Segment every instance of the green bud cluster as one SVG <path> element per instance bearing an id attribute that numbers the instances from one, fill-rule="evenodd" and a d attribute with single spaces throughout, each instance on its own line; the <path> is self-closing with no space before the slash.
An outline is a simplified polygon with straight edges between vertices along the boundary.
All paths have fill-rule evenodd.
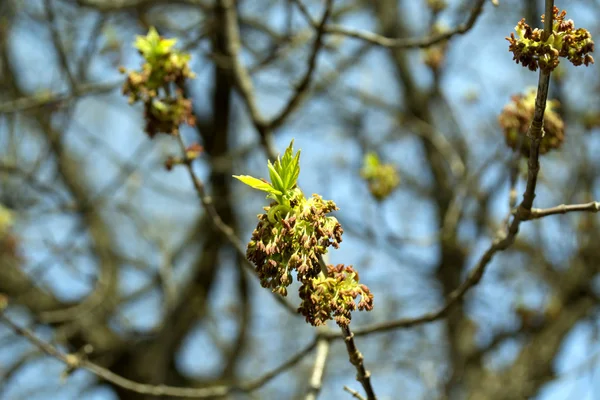
<path id="1" fill-rule="evenodd" d="M 376 153 L 371 152 L 365 155 L 361 171 L 361 176 L 367 181 L 370 192 L 379 201 L 383 200 L 389 196 L 400 184 L 400 177 L 395 166 L 392 164 L 382 164 L 379 159 Z"/>
<path id="2" fill-rule="evenodd" d="M 315 326 L 320 325 L 331 319 L 344 326 L 350 322 L 350 312 L 357 309 L 369 311 L 372 307 L 373 297 L 367 287 L 359 283 L 357 273 L 349 266 L 329 266 L 326 271 L 322 271 L 322 258 L 327 252 L 329 247 L 338 248 L 342 240 L 343 229 L 337 219 L 329 214 L 338 209 L 333 201 L 324 199 L 316 194 L 307 199 L 297 185 L 297 180 L 299 173 L 299 152 L 293 155 L 293 141 L 282 156 L 274 164 L 268 163 L 271 182 L 249 176 L 233 176 L 253 188 L 269 193 L 266 197 L 273 200 L 269 206 L 264 208 L 265 212 L 258 215 L 258 223 L 247 246 L 247 258 L 254 264 L 262 286 L 287 297 L 289 287 L 293 280 L 293 273 L 301 284 L 299 295 L 302 301 L 298 311 L 303 314 L 308 322 Z M 360 303 L 356 306 L 355 299 L 360 295 Z"/>
<path id="3" fill-rule="evenodd" d="M 130 104 L 140 101 L 144 104 L 146 126 L 145 130 L 151 138 L 160 133 L 176 135 L 179 131 L 179 127 L 183 122 L 192 125 L 196 122 L 193 116 L 191 100 L 185 97 L 183 89 L 185 80 L 196 77 L 189 68 L 190 55 L 174 50 L 176 39 L 167 39 L 160 37 L 155 28 L 151 28 L 146 36 L 138 36 L 134 46 L 143 57 L 145 61 L 140 71 L 127 71 L 121 67 L 121 73 L 128 73 L 126 81 L 123 86 L 123 94 L 128 95 Z"/>
<path id="4" fill-rule="evenodd" d="M 498 121 L 504 132 L 506 144 L 514 150 L 520 150 L 523 156 L 529 157 L 530 151 L 530 141 L 526 136 L 530 125 L 534 115 L 536 94 L 537 92 L 535 88 L 529 88 L 525 94 L 519 94 L 512 96 L 511 102 L 506 105 L 499 116 Z M 544 136 L 541 140 L 539 154 L 545 154 L 551 150 L 560 148 L 564 140 L 564 133 L 565 129 L 563 120 L 556 110 L 560 103 L 555 100 L 547 100 L 543 123 L 544 131 Z"/>
<path id="5" fill-rule="evenodd" d="M 517 38 L 512 32 L 510 37 L 505 38 L 510 42 L 509 49 L 514 55 L 512 59 L 535 72 L 538 67 L 547 72 L 554 70 L 559 64 L 559 57 L 567 58 L 574 66 L 594 64 L 594 59 L 589 53 L 594 52 L 594 44 L 589 31 L 583 28 L 575 29 L 573 20 L 565 20 L 566 11 L 559 12 L 558 6 L 553 8 L 553 17 L 552 32 L 546 40 L 542 40 L 543 30 L 537 28 L 533 29 L 522 19 L 515 28 Z M 541 20 L 544 21 L 544 15 Z"/>
<path id="6" fill-rule="evenodd" d="M 325 201 L 316 194 L 311 198 L 307 200 L 299 189 L 295 189 L 292 204 L 289 208 L 275 202 L 265 209 L 266 213 L 258 215 L 258 224 L 247 247 L 247 258 L 255 264 L 263 287 L 267 287 L 284 296 L 287 295 L 287 287 L 292 283 L 292 271 L 296 271 L 298 279 L 303 282 L 316 277 L 320 274 L 321 270 L 318 257 L 324 255 L 330 246 L 337 248 L 342 240 L 342 228 L 337 219 L 326 214 L 338 209 L 333 201 Z"/>
<path id="7" fill-rule="evenodd" d="M 323 275 L 307 281 L 301 286 L 299 293 L 302 300 L 299 311 L 311 325 L 316 326 L 322 325 L 333 316 L 337 324 L 341 326 L 347 326 L 351 319 L 351 312 L 357 309 L 369 311 L 373 309 L 373 296 L 367 286 L 359 283 L 358 273 L 350 266 L 340 264 L 336 266 L 329 265 L 327 276 Z M 359 295 L 360 299 L 357 305 L 356 300 Z"/>

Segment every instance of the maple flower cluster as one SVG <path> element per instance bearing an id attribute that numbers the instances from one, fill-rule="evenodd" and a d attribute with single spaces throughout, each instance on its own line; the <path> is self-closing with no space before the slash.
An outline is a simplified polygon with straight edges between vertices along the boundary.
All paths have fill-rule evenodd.
<path id="1" fill-rule="evenodd" d="M 195 122 L 192 111 L 192 102 L 184 94 L 183 87 L 185 80 L 195 77 L 188 66 L 191 56 L 173 49 L 177 39 L 167 39 L 160 37 L 155 28 L 151 28 L 146 36 L 137 36 L 134 46 L 143 57 L 145 61 L 140 71 L 128 71 L 120 67 L 122 73 L 128 73 L 127 79 L 123 86 L 123 94 L 128 95 L 130 104 L 141 101 L 144 106 L 146 126 L 145 131 L 152 138 L 159 133 L 178 135 L 179 127 L 183 122 L 193 126 Z"/>
<path id="2" fill-rule="evenodd" d="M 359 283 L 358 273 L 350 266 L 339 264 L 335 266 L 329 265 L 327 276 L 323 275 L 307 281 L 300 287 L 299 292 L 302 303 L 299 310 L 314 327 L 324 324 L 333 315 L 336 322 L 341 326 L 347 326 L 351 319 L 351 312 L 357 309 L 370 311 L 373 307 L 373 296 L 366 285 Z M 359 295 L 361 299 L 356 305 L 355 300 Z"/>
<path id="3" fill-rule="evenodd" d="M 514 150 L 520 150 L 521 154 L 528 158 L 530 153 L 530 140 L 526 137 L 529 127 L 534 115 L 536 94 L 537 92 L 535 88 L 529 88 L 525 94 L 519 94 L 512 96 L 511 101 L 504 108 L 498 119 L 498 121 L 504 132 L 507 145 Z M 563 120 L 556 110 L 560 103 L 555 100 L 550 100 L 546 102 L 546 106 L 543 125 L 544 129 L 544 135 L 540 143 L 540 154 L 544 154 L 553 149 L 558 149 L 564 141 L 564 133 L 565 129 Z"/>
<path id="4" fill-rule="evenodd" d="M 376 199 L 380 201 L 386 198 L 397 188 L 400 183 L 400 177 L 395 166 L 392 164 L 382 164 L 379 159 L 376 153 L 372 152 L 366 154 L 361 171 L 361 175 L 367 182 L 370 192 Z"/>
<path id="5" fill-rule="evenodd" d="M 526 23 L 524 17 L 515 28 L 517 38 L 513 32 L 507 39 L 510 43 L 509 50 L 515 55 L 512 59 L 535 72 L 538 67 L 547 72 L 554 70 L 559 64 L 559 57 L 567 58 L 574 66 L 594 64 L 594 59 L 589 53 L 594 52 L 594 44 L 589 31 L 583 28 L 575 29 L 574 22 L 570 19 L 565 21 L 566 11 L 561 11 L 555 6 L 553 10 L 553 17 L 552 32 L 546 40 L 542 40 L 543 30 L 537 28 L 533 29 Z M 545 17 L 542 16 L 542 23 Z"/>
<path id="6" fill-rule="evenodd" d="M 258 215 L 258 223 L 247 246 L 247 258 L 254 264 L 262 286 L 286 297 L 294 274 L 301 285 L 299 294 L 302 301 L 298 310 L 313 326 L 323 325 L 327 320 L 335 319 L 340 326 L 348 326 L 352 310 L 372 310 L 373 297 L 368 288 L 359 283 L 358 275 L 351 266 L 338 265 L 337 267 L 328 266 L 324 272 L 322 258 L 327 252 L 329 247 L 337 248 L 341 242 L 343 230 L 337 219 L 329 214 L 338 209 L 334 202 L 315 194 L 307 199 L 297 185 L 300 151 L 293 155 L 293 141 L 283 155 L 273 163 L 268 162 L 271 182 L 249 176 L 233 176 L 251 187 L 268 193 L 267 198 L 272 200 L 271 204 L 264 208 L 265 212 Z M 355 302 L 358 296 L 362 297 L 357 306 Z"/>
<path id="7" fill-rule="evenodd" d="M 325 215 L 338 209 L 333 201 L 324 201 L 320 196 L 316 195 L 306 200 L 300 190 L 296 189 L 292 202 L 297 207 L 284 208 L 285 215 L 281 213 L 279 204 L 275 202 L 270 206 L 264 208 L 267 213 L 258 215 L 258 224 L 247 247 L 247 258 L 255 264 L 263 287 L 268 287 L 283 296 L 287 296 L 287 287 L 292 283 L 292 271 L 296 271 L 299 281 L 305 281 L 318 276 L 321 271 L 318 256 L 326 253 L 329 246 L 337 248 L 342 239 L 342 227 L 335 218 Z"/>

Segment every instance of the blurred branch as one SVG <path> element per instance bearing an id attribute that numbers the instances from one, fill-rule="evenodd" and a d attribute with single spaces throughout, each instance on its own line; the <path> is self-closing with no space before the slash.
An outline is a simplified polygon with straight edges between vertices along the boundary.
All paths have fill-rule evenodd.
<path id="1" fill-rule="evenodd" d="M 550 74 L 540 71 L 534 118 L 527 135 L 532 139 L 530 157 L 528 165 L 528 179 L 525 192 L 507 232 L 500 233 L 480 258 L 476 265 L 469 273 L 466 279 L 454 290 L 447 296 L 445 304 L 439 309 L 416 318 L 408 318 L 374 324 L 355 331 L 355 335 L 365 335 L 376 332 L 381 332 L 401 328 L 405 328 L 437 320 L 447 315 L 451 308 L 463 298 L 470 289 L 479 283 L 487 267 L 497 252 L 503 251 L 510 247 L 518 234 L 521 222 L 526 221 L 532 207 L 539 169 L 539 149 L 542 136 L 542 124 L 548 92 Z M 552 18 L 546 18 L 544 30 L 547 37 L 552 28 Z M 547 1 L 546 7 L 547 15 L 552 15 L 553 1 Z"/>
<path id="2" fill-rule="evenodd" d="M 81 97 L 89 95 L 109 93 L 122 86 L 123 82 L 120 80 L 115 82 L 95 83 L 91 83 L 79 84 L 74 87 L 71 93 L 41 94 L 24 97 L 0 103 L 0 114 L 8 114 L 26 111 L 36 108 L 45 107 L 60 107 L 62 104 Z"/>
<path id="3" fill-rule="evenodd" d="M 425 48 L 447 40 L 456 35 L 460 35 L 469 31 L 475 24 L 482 12 L 484 4 L 486 0 L 477 0 L 477 2 L 471 10 L 470 14 L 466 22 L 447 32 L 425 36 L 420 38 L 390 38 L 365 30 L 354 30 L 338 25 L 326 25 L 324 29 L 325 33 L 330 34 L 340 35 L 368 42 L 372 44 L 384 47 L 397 49 L 420 48 Z M 313 27 L 317 27 L 318 23 L 314 21 L 306 8 L 300 0 L 294 0 L 305 17 Z"/>
<path id="4" fill-rule="evenodd" d="M 253 265 L 247 260 L 245 246 L 235 234 L 234 230 L 224 222 L 217 212 L 212 199 L 207 193 L 203 182 L 197 176 L 192 166 L 191 162 L 186 162 L 185 165 L 202 205 L 206 211 L 212 223 L 227 239 L 233 246 L 238 254 L 245 260 L 244 263 L 252 271 L 252 275 L 256 276 Z M 286 310 L 295 315 L 298 315 L 295 307 L 284 298 L 273 292 L 274 297 L 279 304 L 283 305 Z M 179 134 L 177 138 L 183 155 L 185 155 L 185 144 Z"/>
<path id="5" fill-rule="evenodd" d="M 304 400 L 316 400 L 322 388 L 324 373 L 330 346 L 329 342 L 324 338 L 320 338 L 317 343 L 317 352 L 309 384 L 309 391 Z"/>
<path id="6" fill-rule="evenodd" d="M 268 123 L 269 129 L 273 130 L 282 125 L 291 113 L 297 109 L 306 96 L 312 80 L 316 66 L 317 57 L 322 46 L 323 42 L 323 37 L 325 25 L 331 13 L 333 4 L 333 0 L 327 0 L 322 18 L 316 27 L 316 35 L 311 53 L 308 59 L 308 66 L 306 71 L 296 88 L 295 92 L 277 116 L 276 116 Z"/>
<path id="7" fill-rule="evenodd" d="M 188 5 L 199 6 L 205 9 L 209 8 L 205 0 L 71 0 L 81 6 L 93 8 L 101 12 L 107 12 L 126 11 L 130 9 L 148 8 L 149 7 L 163 5 Z"/>
<path id="8" fill-rule="evenodd" d="M 361 400 L 365 400 L 359 392 L 355 390 L 348 387 L 349 386 L 344 386 L 344 390 L 352 395 L 352 397 Z"/>
<path id="9" fill-rule="evenodd" d="M 60 63 L 60 65 L 67 79 L 70 89 L 73 90 L 77 85 L 74 77 L 69 68 L 69 62 L 57 28 L 57 24 L 53 7 L 52 0 L 44 0 L 44 8 L 46 15 L 47 22 L 50 28 L 51 36 L 52 41 Z"/>
<path id="10" fill-rule="evenodd" d="M 261 114 L 257 104 L 253 83 L 248 71 L 241 61 L 239 56 L 239 52 L 241 48 L 240 36 L 236 6 L 234 0 L 218 0 L 216 10 L 220 18 L 225 39 L 225 46 L 226 56 L 229 60 L 232 75 L 237 89 L 243 99 L 252 121 L 260 136 L 262 143 L 269 158 L 273 160 L 276 159 L 276 152 L 272 140 L 272 132 L 268 129 L 268 125 L 264 118 Z"/>
<path id="11" fill-rule="evenodd" d="M 332 8 L 333 0 L 327 0 L 324 12 L 320 22 L 316 26 L 316 36 L 311 54 L 308 61 L 308 66 L 305 73 L 292 96 L 277 116 L 270 120 L 265 119 L 258 107 L 255 91 L 249 71 L 243 64 L 239 55 L 241 45 L 237 11 L 234 2 L 230 0 L 218 0 L 217 9 L 221 16 L 226 44 L 226 55 L 229 60 L 234 82 L 247 108 L 254 125 L 260 136 L 262 143 L 269 158 L 274 160 L 277 156 L 272 140 L 273 131 L 283 124 L 292 112 L 296 110 L 306 96 L 313 78 L 317 57 L 322 45 L 323 30 Z"/>
<path id="12" fill-rule="evenodd" d="M 250 382 L 230 386 L 220 385 L 202 388 L 189 388 L 160 385 L 152 385 L 135 382 L 114 373 L 107 369 L 89 361 L 84 357 L 78 354 L 67 354 L 62 352 L 53 345 L 38 338 L 31 330 L 20 327 L 2 313 L 0 313 L 0 320 L 18 335 L 26 339 L 44 353 L 64 363 L 69 370 L 84 369 L 100 378 L 115 385 L 137 393 L 155 396 L 168 396 L 184 398 L 206 398 L 223 396 L 235 392 L 250 392 L 258 389 L 283 372 L 296 364 L 300 361 L 317 346 L 318 340 L 314 341 L 287 361 L 265 375 Z"/>

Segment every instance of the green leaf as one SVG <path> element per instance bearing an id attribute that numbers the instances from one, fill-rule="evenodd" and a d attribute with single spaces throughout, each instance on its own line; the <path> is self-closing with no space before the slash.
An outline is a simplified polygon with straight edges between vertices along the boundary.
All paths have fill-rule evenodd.
<path id="1" fill-rule="evenodd" d="M 151 46 L 149 42 L 147 41 L 145 37 L 141 36 L 137 36 L 136 41 L 135 39 L 134 47 L 140 51 L 145 58 L 151 53 Z"/>
<path id="2" fill-rule="evenodd" d="M 239 176 L 233 175 L 233 177 L 239 180 L 249 186 L 255 189 L 267 192 L 274 195 L 278 196 L 282 195 L 282 192 L 276 189 L 270 184 L 259 179 L 251 176 L 245 175 Z"/>
<path id="3" fill-rule="evenodd" d="M 177 39 L 161 39 L 157 47 L 156 52 L 157 53 L 161 55 L 162 55 L 166 54 L 170 52 L 177 41 Z"/>
<path id="4" fill-rule="evenodd" d="M 296 184 L 299 173 L 299 163 L 300 151 L 298 151 L 294 157 L 293 153 L 293 139 L 284 153 L 283 157 L 277 159 L 274 165 L 274 168 L 280 176 L 283 184 L 284 191 L 292 189 Z"/>
<path id="5" fill-rule="evenodd" d="M 361 170 L 361 175 L 365 178 L 369 178 L 373 176 L 377 171 L 380 166 L 380 161 L 378 155 L 374 152 L 370 152 L 365 155 L 363 162 L 363 166 Z"/>
<path id="6" fill-rule="evenodd" d="M 273 165 L 270 161 L 268 161 L 269 175 L 270 173 L 271 182 L 274 188 L 278 190 L 282 193 L 284 193 L 287 189 L 284 185 L 283 181 L 280 175 Z"/>
<path id="7" fill-rule="evenodd" d="M 150 60 L 158 56 L 164 55 L 170 52 L 177 40 L 175 39 L 167 39 L 161 38 L 157 31 L 154 27 L 151 27 L 147 35 L 145 36 L 137 36 L 134 47 L 138 49 L 147 60 Z"/>
<path id="8" fill-rule="evenodd" d="M 160 40 L 158 33 L 154 27 L 150 27 L 148 34 L 145 36 L 137 36 L 133 47 L 137 48 L 141 52 L 144 57 L 148 57 L 152 54 L 153 50 L 158 44 Z"/>
<path id="9" fill-rule="evenodd" d="M 293 139 L 290 144 L 284 153 L 283 157 L 276 163 L 276 167 L 278 165 L 281 171 L 280 173 L 285 186 L 286 190 L 292 189 L 296 184 L 297 179 L 299 174 L 299 160 L 300 152 L 299 150 L 294 157 L 293 150 Z"/>
<path id="10" fill-rule="evenodd" d="M 300 149 L 296 154 L 291 163 L 290 164 L 290 189 L 296 186 L 300 171 L 299 161 L 300 155 Z"/>
<path id="11" fill-rule="evenodd" d="M 379 158 L 375 152 L 370 152 L 365 155 L 364 162 L 365 167 L 378 167 L 380 164 Z"/>

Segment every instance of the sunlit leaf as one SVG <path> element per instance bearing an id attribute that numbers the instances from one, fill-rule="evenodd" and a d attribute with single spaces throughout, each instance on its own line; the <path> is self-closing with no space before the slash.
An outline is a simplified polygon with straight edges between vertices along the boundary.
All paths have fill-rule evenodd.
<path id="1" fill-rule="evenodd" d="M 249 186 L 255 189 L 267 192 L 271 194 L 278 195 L 282 195 L 282 192 L 276 189 L 270 184 L 260 179 L 251 176 L 245 175 L 239 176 L 233 175 L 233 177 L 239 180 Z"/>
<path id="2" fill-rule="evenodd" d="M 299 161 L 300 151 L 297 152 L 296 156 L 293 155 L 293 139 L 290 144 L 284 153 L 283 157 L 277 160 L 275 164 L 275 169 L 279 172 L 283 182 L 285 190 L 289 190 L 293 188 L 296 184 L 297 179 L 299 174 Z"/>
<path id="3" fill-rule="evenodd" d="M 269 173 L 273 187 L 280 191 L 282 193 L 286 191 L 286 188 L 280 175 L 275 168 L 273 164 L 269 161 L 268 162 Z"/>

